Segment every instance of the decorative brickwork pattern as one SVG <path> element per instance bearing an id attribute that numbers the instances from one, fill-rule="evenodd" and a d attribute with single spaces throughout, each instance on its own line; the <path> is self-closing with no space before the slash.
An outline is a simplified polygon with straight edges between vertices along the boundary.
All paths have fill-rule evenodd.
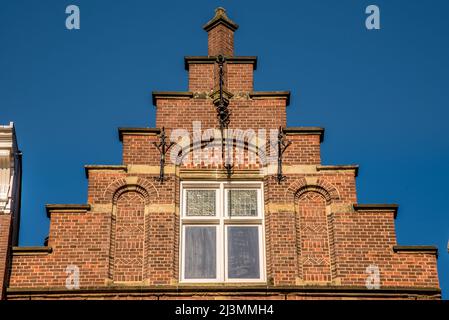
<path id="1" fill-rule="evenodd" d="M 356 179 L 358 166 L 321 166 L 320 144 L 323 140 L 323 128 L 286 128 L 286 109 L 289 103 L 289 92 L 254 92 L 253 73 L 256 66 L 254 57 L 234 57 L 234 32 L 238 26 L 227 17 L 223 9 L 217 9 L 216 16 L 203 27 L 208 33 L 208 57 L 186 57 L 189 83 L 188 92 L 158 92 L 153 94 L 156 111 L 156 128 L 121 128 L 120 135 L 123 146 L 123 163 L 119 166 L 87 166 L 88 193 L 86 206 L 60 205 L 48 208 L 50 220 L 48 248 L 9 248 L 5 239 L 10 225 L 7 217 L 0 215 L 0 276 L 7 263 L 11 263 L 11 273 L 6 294 L 7 299 L 88 299 L 92 298 L 119 299 L 336 299 L 354 298 L 365 299 L 437 299 L 441 298 L 436 264 L 437 252 L 434 247 L 402 247 L 397 245 L 394 221 L 397 211 L 394 205 L 357 205 Z M 263 181 L 264 231 L 265 279 L 259 283 L 195 283 L 187 285 L 180 282 L 181 257 L 180 190 L 182 181 L 229 181 Z M 225 87 L 230 113 L 229 129 L 277 131 L 281 126 L 291 144 L 283 155 L 282 166 L 285 179 L 280 184 L 276 178 L 277 164 L 257 162 L 252 164 L 247 152 L 233 158 L 244 160 L 227 172 L 222 164 L 208 164 L 197 152 L 207 147 L 204 141 L 195 149 L 192 141 L 182 150 L 171 149 L 176 156 L 183 150 L 183 162 L 173 163 L 167 153 L 164 183 L 158 181 L 161 157 L 153 142 L 158 142 L 160 129 L 164 128 L 168 137 L 182 129 L 193 138 L 195 121 L 200 122 L 202 130 L 219 128 L 214 100 L 217 87 L 217 54 L 228 56 L 225 65 Z M 67 265 L 76 265 L 80 271 L 80 287 L 77 291 L 65 288 Z M 367 289 L 367 267 L 375 265 L 380 271 L 380 288 Z M 257 153 L 269 153 L 270 144 Z M 247 142 L 244 149 L 253 149 L 254 145 Z M 9 260 L 7 251 L 13 252 Z"/>
<path id="2" fill-rule="evenodd" d="M 133 191 L 128 191 L 121 193 L 118 197 L 112 219 L 112 231 L 114 236 L 111 236 L 111 260 L 113 260 L 113 268 L 112 279 L 117 282 L 132 281 L 142 281 L 146 264 L 145 253 L 145 237 L 146 233 L 145 216 L 145 202 L 143 196 L 139 192 Z"/>
<path id="3" fill-rule="evenodd" d="M 300 254 L 298 258 L 302 266 L 302 272 L 301 277 L 304 282 L 309 283 L 313 282 L 322 283 L 331 283 L 331 262 L 329 234 L 326 212 L 326 200 L 320 192 L 310 191 L 302 194 L 299 199 L 299 212 L 298 216 L 299 230 L 299 236 L 300 240 L 299 249 Z"/>

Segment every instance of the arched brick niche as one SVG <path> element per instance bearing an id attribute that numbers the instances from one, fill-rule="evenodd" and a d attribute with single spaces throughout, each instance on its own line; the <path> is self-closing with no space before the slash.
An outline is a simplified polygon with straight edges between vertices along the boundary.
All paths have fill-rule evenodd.
<path id="1" fill-rule="evenodd" d="M 333 217 L 330 207 L 333 202 L 339 200 L 339 194 L 336 188 L 323 179 L 319 179 L 313 184 L 309 183 L 304 179 L 300 179 L 296 184 L 298 188 L 295 194 L 296 226 L 296 240 L 299 282 L 302 284 L 329 284 L 333 282 L 336 274 L 335 267 L 333 226 Z"/>
<path id="2" fill-rule="evenodd" d="M 298 258 L 300 270 L 300 276 L 305 283 L 312 282 L 326 283 L 331 281 L 331 257 L 328 222 L 327 218 L 326 209 L 327 201 L 323 193 L 312 188 L 301 193 L 298 199 L 297 228 L 298 228 L 297 241 L 299 252 Z"/>
<path id="3" fill-rule="evenodd" d="M 146 247 L 148 240 L 146 209 L 149 203 L 149 194 L 143 187 L 136 185 L 125 185 L 117 190 L 113 197 L 113 208 L 111 220 L 111 234 L 110 253 L 109 278 L 115 282 L 143 282 L 147 276 L 147 271 L 148 259 Z"/>

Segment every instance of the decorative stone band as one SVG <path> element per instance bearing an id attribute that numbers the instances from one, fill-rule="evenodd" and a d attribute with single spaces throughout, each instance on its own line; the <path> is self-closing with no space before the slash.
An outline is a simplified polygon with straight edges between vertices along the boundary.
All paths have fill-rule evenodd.
<path id="1" fill-rule="evenodd" d="M 278 203 L 270 202 L 266 204 L 265 203 L 265 208 L 266 214 L 282 213 L 287 212 L 295 212 L 295 204 L 293 203 Z"/>
<path id="2" fill-rule="evenodd" d="M 51 218 L 50 217 L 52 213 L 84 213 L 88 211 L 90 211 L 91 207 L 89 204 L 47 204 L 46 207 L 47 217 Z"/>
<path id="3" fill-rule="evenodd" d="M 332 203 L 327 206 L 328 214 L 347 213 L 351 213 L 359 211 L 367 211 L 369 210 L 362 210 L 357 207 L 365 207 L 369 206 L 369 208 L 377 208 L 368 211 L 383 212 L 381 211 L 389 212 L 393 212 L 392 208 L 388 210 L 376 209 L 386 206 L 384 207 L 397 206 L 395 205 L 362 205 L 342 203 Z M 279 202 L 275 202 L 271 201 L 265 205 L 265 209 L 271 213 L 286 212 L 295 212 L 295 203 Z"/>
<path id="4" fill-rule="evenodd" d="M 285 165 L 283 168 L 285 174 L 315 174 L 321 171 L 337 172 L 335 173 L 353 171 L 356 177 L 357 176 L 359 165 L 334 165 L 328 166 L 318 165 Z M 113 172 L 122 171 L 129 174 L 159 174 L 160 168 L 159 166 L 149 165 L 86 165 L 85 168 L 86 177 L 89 178 L 89 172 L 96 171 L 109 171 Z M 173 174 L 192 177 L 200 177 L 206 179 L 214 179 L 220 177 L 227 177 L 227 172 L 223 169 L 186 169 L 173 165 L 166 165 L 165 170 L 166 174 Z M 259 179 L 268 175 L 272 175 L 276 173 L 277 169 L 277 165 L 269 165 L 260 169 L 245 169 L 235 170 L 235 173 L 242 178 L 254 178 Z"/>
<path id="5" fill-rule="evenodd" d="M 352 171 L 350 170 L 354 171 L 354 174 L 356 178 L 358 176 L 359 166 L 357 165 L 319 165 L 317 166 L 316 167 L 317 171 L 346 171 L 344 170 Z"/>
<path id="6" fill-rule="evenodd" d="M 398 211 L 399 206 L 396 204 L 354 204 L 353 206 L 355 211 L 359 211 L 362 212 L 366 211 L 377 212 L 394 212 L 394 218 L 396 219 Z"/>
<path id="7" fill-rule="evenodd" d="M 159 175 L 160 171 L 160 166 L 142 165 L 128 165 L 127 168 L 127 173 L 132 174 L 152 174 Z M 165 174 L 175 174 L 176 172 L 176 168 L 178 168 L 174 165 L 166 165 L 165 168 Z"/>
<path id="8" fill-rule="evenodd" d="M 12 254 L 16 256 L 21 255 L 46 255 L 52 253 L 52 248 L 47 246 L 41 247 L 37 247 L 34 246 L 30 247 L 13 247 L 12 250 Z"/>
<path id="9" fill-rule="evenodd" d="M 191 64 L 214 64 L 217 60 L 217 56 L 185 56 L 184 59 L 185 65 L 185 69 L 188 71 Z M 257 69 L 257 56 L 225 56 L 226 62 L 230 64 L 253 64 L 253 70 Z"/>
<path id="10" fill-rule="evenodd" d="M 383 287 L 380 289 L 367 289 L 366 287 L 324 286 L 283 286 L 261 285 L 251 285 L 241 284 L 237 286 L 233 285 L 218 285 L 208 284 L 200 285 L 196 284 L 194 285 L 150 286 L 143 285 L 139 286 L 114 286 L 84 287 L 77 290 L 70 290 L 63 287 L 35 288 L 8 288 L 7 293 L 9 298 L 39 297 L 66 296 L 79 296 L 100 295 L 110 294 L 116 296 L 138 295 L 147 296 L 216 296 L 224 295 L 229 296 L 257 296 L 302 295 L 306 295 L 309 297 L 317 296 L 338 297 L 376 297 L 381 298 L 392 297 L 401 298 L 420 297 L 425 296 L 437 299 L 441 299 L 441 292 L 440 288 L 428 287 L 419 288 L 415 287 Z"/>

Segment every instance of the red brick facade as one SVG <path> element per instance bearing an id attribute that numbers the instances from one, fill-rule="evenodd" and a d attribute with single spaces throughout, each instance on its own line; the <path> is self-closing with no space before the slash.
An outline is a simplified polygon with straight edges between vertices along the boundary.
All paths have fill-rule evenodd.
<path id="1" fill-rule="evenodd" d="M 286 128 L 286 109 L 289 104 L 290 92 L 258 92 L 253 90 L 253 72 L 257 65 L 256 57 L 234 57 L 234 31 L 238 28 L 220 8 L 214 18 L 204 28 L 209 34 L 208 57 L 185 57 L 186 68 L 189 73 L 189 92 L 153 92 L 156 109 L 156 128 L 121 128 L 118 135 L 123 143 L 123 164 L 114 166 L 85 166 L 88 183 L 88 197 L 86 205 L 47 205 L 47 212 L 51 221 L 47 247 L 12 248 L 11 273 L 6 292 L 6 299 L 100 298 L 139 299 L 213 299 L 217 298 L 326 299 L 358 298 L 363 299 L 440 299 L 440 292 L 436 265 L 437 249 L 429 246 L 397 246 L 394 222 L 397 211 L 397 205 L 357 205 L 356 186 L 357 166 L 321 166 L 320 147 L 324 133 L 323 128 L 307 127 Z M 182 181 L 258 181 L 263 183 L 265 280 L 257 283 L 181 283 L 180 278 L 180 190 Z M 173 164 L 168 153 L 163 184 L 158 181 L 160 170 L 160 155 L 154 144 L 159 142 L 159 135 L 163 126 L 169 137 L 177 129 L 184 129 L 194 135 L 194 121 L 200 121 L 202 135 L 206 129 L 219 127 L 215 105 L 219 74 L 216 56 L 220 54 L 226 57 L 224 68 L 224 91 L 229 103 L 231 129 L 264 129 L 268 133 L 281 127 L 291 144 L 282 156 L 282 168 L 285 179 L 279 183 L 276 178 L 277 165 L 267 165 L 258 160 L 254 163 L 246 161 L 233 167 L 230 177 L 222 164 L 209 164 L 195 156 L 195 150 L 189 152 L 184 159 L 193 161 Z M 79 288 L 67 288 L 67 266 L 76 266 L 79 270 Z M 377 268 L 380 274 L 379 287 L 367 288 L 370 266 Z M 8 248 L 0 236 L 0 260 Z M 4 220 L 0 215 L 0 228 L 6 229 Z"/>
<path id="2" fill-rule="evenodd" d="M 0 300 L 4 297 L 5 292 L 4 291 L 6 286 L 5 285 L 8 280 L 7 278 L 9 273 L 7 272 L 8 264 L 10 259 L 11 233 L 11 215 L 0 214 Z"/>

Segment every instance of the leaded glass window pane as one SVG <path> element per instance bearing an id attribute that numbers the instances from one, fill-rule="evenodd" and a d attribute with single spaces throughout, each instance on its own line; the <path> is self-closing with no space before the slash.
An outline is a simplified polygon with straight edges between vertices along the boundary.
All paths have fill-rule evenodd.
<path id="1" fill-rule="evenodd" d="M 228 211 L 230 216 L 258 216 L 257 207 L 257 190 L 236 190 L 230 189 L 232 190 L 228 190 Z"/>
<path id="2" fill-rule="evenodd" d="M 205 227 L 187 226 L 185 229 L 185 279 L 216 279 L 216 227 Z"/>
<path id="3" fill-rule="evenodd" d="M 259 234 L 258 227 L 236 227 L 228 227 L 228 278 L 245 279 L 256 279 L 260 277 L 259 245 Z"/>
<path id="4" fill-rule="evenodd" d="M 215 216 L 216 208 L 216 190 L 186 190 L 186 216 Z"/>

